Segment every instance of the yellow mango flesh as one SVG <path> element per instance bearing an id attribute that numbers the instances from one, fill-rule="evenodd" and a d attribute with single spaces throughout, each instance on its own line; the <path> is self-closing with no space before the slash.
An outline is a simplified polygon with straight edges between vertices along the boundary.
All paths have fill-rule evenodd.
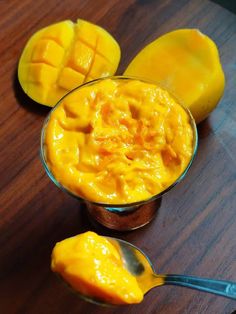
<path id="1" fill-rule="evenodd" d="M 124 74 L 144 78 L 160 84 L 167 88 L 171 92 L 190 110 L 197 123 L 205 119 L 216 106 L 222 95 L 224 90 L 225 80 L 219 57 L 218 50 L 214 42 L 208 37 L 196 29 L 180 29 L 166 34 L 158 38 L 140 51 L 127 67 Z"/>
<path id="2" fill-rule="evenodd" d="M 135 277 L 125 269 L 118 251 L 107 239 L 91 231 L 64 240 L 56 244 L 53 250 L 52 255 L 51 267 L 53 271 L 59 273 L 62 278 L 77 291 L 86 296 L 88 296 L 104 302 L 115 304 L 123 304 L 138 303 L 142 301 L 143 297 L 143 293 L 138 284 Z"/>
<path id="3" fill-rule="evenodd" d="M 155 85 L 136 80 L 111 79 L 107 78 L 81 87 L 66 96 L 51 113 L 45 129 L 44 140 L 45 156 L 48 167 L 58 182 L 75 195 L 91 201 L 109 204 L 124 204 L 146 200 L 168 188 L 185 171 L 191 160 L 194 150 L 194 133 L 188 113 L 172 98 L 168 92 Z"/>
<path id="4" fill-rule="evenodd" d="M 116 72 L 120 59 L 120 49 L 118 44 L 112 36 L 102 28 L 96 25 L 80 19 L 75 23 L 68 20 L 51 25 L 38 31 L 30 38 L 25 47 L 21 56 L 18 67 L 18 79 L 25 93 L 32 99 L 41 104 L 53 107 L 63 96 L 76 87 L 84 83 L 100 77 L 110 76 Z"/>

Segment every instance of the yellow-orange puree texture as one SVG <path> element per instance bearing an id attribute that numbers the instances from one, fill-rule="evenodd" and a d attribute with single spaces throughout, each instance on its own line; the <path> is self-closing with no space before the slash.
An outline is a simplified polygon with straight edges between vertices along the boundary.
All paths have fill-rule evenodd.
<path id="1" fill-rule="evenodd" d="M 117 204 L 131 203 L 147 199 L 166 189 L 181 175 L 190 162 L 193 152 L 193 131 L 190 121 L 190 117 L 184 108 L 179 105 L 167 91 L 155 85 L 133 79 L 105 79 L 79 88 L 64 98 L 51 114 L 46 127 L 44 142 L 45 146 L 46 159 L 49 169 L 59 182 L 73 193 L 85 199 L 100 203 Z"/>
<path id="2" fill-rule="evenodd" d="M 107 239 L 89 231 L 79 235 L 69 238 L 57 243 L 53 249 L 51 267 L 53 271 L 59 273 L 62 278 L 67 282 L 76 290 L 85 295 L 95 299 L 114 304 L 137 303 L 141 302 L 143 298 L 143 293 L 138 284 L 135 277 L 124 268 L 119 252 Z"/>

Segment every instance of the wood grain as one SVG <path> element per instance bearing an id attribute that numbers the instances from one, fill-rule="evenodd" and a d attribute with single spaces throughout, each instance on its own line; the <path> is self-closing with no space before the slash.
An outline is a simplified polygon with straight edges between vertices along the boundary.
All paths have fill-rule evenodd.
<path id="1" fill-rule="evenodd" d="M 236 302 L 195 291 L 170 286 L 152 290 L 141 304 L 114 308 L 103 308 L 86 303 L 65 287 L 50 271 L 50 253 L 55 243 L 62 239 L 90 229 L 105 235 L 114 235 L 127 240 L 141 247 L 150 257 L 159 272 L 182 273 L 236 281 L 236 214 L 235 210 L 236 198 L 236 112 L 235 108 L 236 90 L 236 17 L 234 13 L 213 2 L 204 0 L 166 0 L 162 1 L 146 0 L 82 0 L 46 0 L 16 0 L 4 1 L 0 2 L 0 106 L 1 110 L 0 121 L 0 203 L 0 314 L 33 314 L 90 313 L 99 314 L 144 313 L 148 314 L 161 313 L 191 313 L 229 314 L 236 310 Z M 16 77 L 17 63 L 24 45 L 31 34 L 40 28 L 60 20 L 69 19 L 76 20 L 78 17 L 92 21 L 104 27 L 116 37 L 122 47 L 122 60 L 118 71 L 120 75 L 129 62 L 142 47 L 163 33 L 178 28 L 194 27 L 209 35 L 218 45 L 227 81 L 224 97 L 217 108 L 208 119 L 199 125 L 199 150 L 193 165 L 185 179 L 163 199 L 162 205 L 155 220 L 146 227 L 132 232 L 119 234 L 95 227 L 89 222 L 84 210 L 77 201 L 57 189 L 48 178 L 39 160 L 39 144 L 41 127 L 49 109 L 32 102 L 22 91 Z"/>

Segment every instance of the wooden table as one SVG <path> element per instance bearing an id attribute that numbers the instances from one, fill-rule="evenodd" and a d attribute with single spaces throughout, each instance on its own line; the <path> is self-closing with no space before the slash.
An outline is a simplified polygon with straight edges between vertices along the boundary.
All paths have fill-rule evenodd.
<path id="1" fill-rule="evenodd" d="M 0 132 L 0 202 L 0 314 L 20 313 L 40 314 L 75 313 L 90 314 L 153 313 L 191 313 L 228 314 L 236 310 L 236 302 L 231 300 L 191 290 L 169 286 L 152 290 L 141 304 L 114 308 L 103 308 L 82 301 L 62 284 L 50 270 L 50 254 L 55 242 L 90 229 L 105 235 L 116 235 L 139 246 L 148 254 L 159 272 L 175 272 L 236 281 L 236 143 L 236 15 L 228 10 L 211 1 L 201 0 L 158 1 L 144 0 L 69 0 L 65 1 L 57 0 L 1 0 L 0 5 L 0 94 L 1 99 Z M 39 158 L 40 130 L 49 109 L 32 102 L 22 91 L 16 77 L 17 63 L 22 50 L 29 36 L 38 29 L 60 20 L 79 18 L 87 19 L 104 27 L 114 35 L 121 45 L 122 57 L 118 73 L 121 74 L 135 54 L 146 44 L 165 32 L 178 28 L 197 28 L 210 36 L 218 44 L 227 82 L 224 96 L 219 105 L 209 118 L 199 125 L 199 147 L 197 156 L 186 178 L 164 198 L 157 216 L 152 223 L 136 231 L 119 234 L 102 229 L 96 229 L 90 224 L 84 211 L 80 207 L 77 201 L 56 188 L 46 175 Z"/>

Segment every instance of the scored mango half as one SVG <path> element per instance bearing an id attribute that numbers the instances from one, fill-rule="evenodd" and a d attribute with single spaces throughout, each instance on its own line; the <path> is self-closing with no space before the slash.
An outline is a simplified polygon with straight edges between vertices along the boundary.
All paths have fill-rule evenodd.
<path id="1" fill-rule="evenodd" d="M 220 99 L 224 91 L 225 81 L 224 75 L 220 61 L 218 50 L 214 42 L 207 36 L 196 29 L 180 29 L 168 33 L 160 37 L 142 49 L 131 62 L 128 66 L 124 74 L 143 78 L 160 84 L 166 88 L 175 95 L 182 104 L 189 108 L 197 123 L 205 119 L 216 106 Z"/>
<path id="2" fill-rule="evenodd" d="M 21 56 L 18 67 L 18 79 L 24 91 L 27 95 L 38 103 L 52 107 L 66 94 L 71 90 L 84 83 L 97 78 L 113 75 L 116 71 L 120 60 L 120 49 L 119 45 L 116 41 L 107 31 L 100 27 L 84 20 L 78 19 L 76 24 L 69 20 L 63 21 L 49 26 L 38 31 L 30 38 L 25 47 Z"/>

